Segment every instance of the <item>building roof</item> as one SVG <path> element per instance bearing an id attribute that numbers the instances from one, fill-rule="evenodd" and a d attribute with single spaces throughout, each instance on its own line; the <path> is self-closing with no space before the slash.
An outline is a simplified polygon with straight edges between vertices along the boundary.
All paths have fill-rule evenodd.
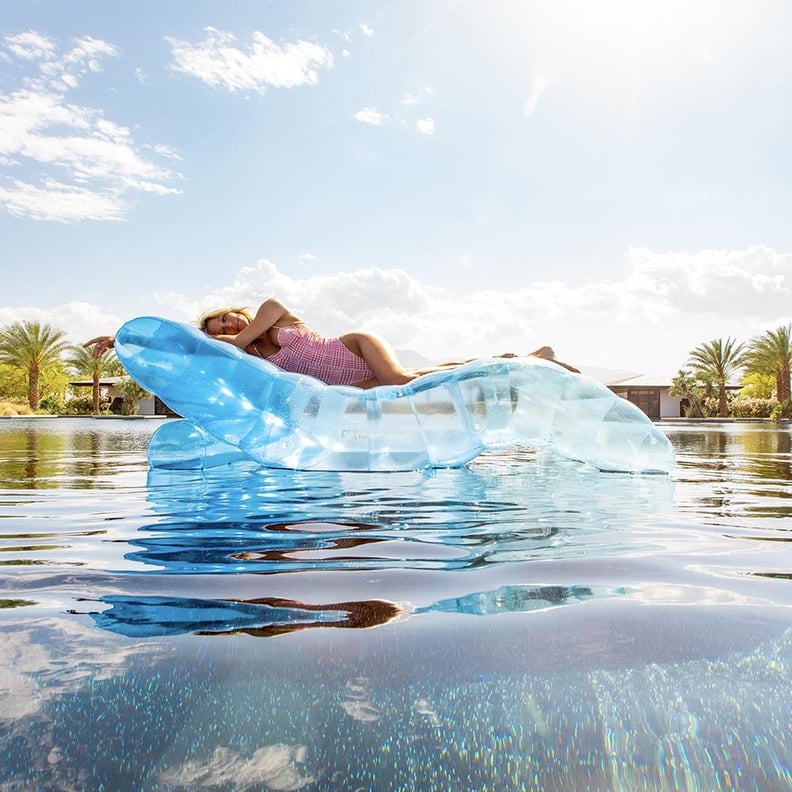
<path id="1" fill-rule="evenodd" d="M 641 374 L 630 377 L 607 382 L 607 386 L 611 388 L 617 387 L 622 388 L 647 388 L 652 387 L 656 388 L 671 387 L 673 377 L 666 375 L 653 375 Z"/>
<path id="2" fill-rule="evenodd" d="M 671 388 L 673 377 L 666 375 L 638 375 L 624 379 L 606 382 L 607 387 L 612 389 L 645 388 Z M 727 389 L 739 389 L 742 385 L 738 382 L 726 382 Z"/>

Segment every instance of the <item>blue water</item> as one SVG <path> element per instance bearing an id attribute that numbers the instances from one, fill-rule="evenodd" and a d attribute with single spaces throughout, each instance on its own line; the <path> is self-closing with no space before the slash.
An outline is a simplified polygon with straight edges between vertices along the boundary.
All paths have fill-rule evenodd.
<path id="1" fill-rule="evenodd" d="M 788 425 L 753 423 L 663 425 L 679 455 L 672 477 L 606 474 L 540 453 L 519 450 L 483 455 L 464 468 L 417 473 L 305 473 L 238 466 L 201 472 L 148 471 L 145 442 L 160 421 L 108 419 L 0 419 L 0 789 L 41 790 L 303 789 L 310 790 L 786 790 L 792 788 L 792 554 L 792 435 Z"/>

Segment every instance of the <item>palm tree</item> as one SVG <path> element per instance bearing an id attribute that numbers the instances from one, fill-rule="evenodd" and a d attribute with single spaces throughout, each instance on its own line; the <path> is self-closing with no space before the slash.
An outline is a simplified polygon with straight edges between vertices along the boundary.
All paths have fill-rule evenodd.
<path id="1" fill-rule="evenodd" d="M 688 363 L 695 374 L 705 379 L 711 379 L 718 388 L 718 413 L 720 417 L 727 417 L 729 413 L 726 388 L 726 384 L 734 373 L 744 365 L 743 345 L 728 337 L 725 342 L 721 339 L 717 339 L 701 344 L 690 353 Z"/>
<path id="2" fill-rule="evenodd" d="M 72 346 L 66 361 L 76 374 L 92 378 L 92 415 L 98 415 L 100 411 L 100 381 L 103 376 L 112 375 L 118 370 L 119 366 L 112 352 L 107 351 L 98 356 L 94 355 L 92 350 L 86 349 L 80 346 Z"/>
<path id="3" fill-rule="evenodd" d="M 790 399 L 790 371 L 792 367 L 792 325 L 786 325 L 767 332 L 760 336 L 754 338 L 749 342 L 746 359 L 749 370 L 774 375 L 776 382 L 776 397 L 780 404 Z"/>
<path id="4" fill-rule="evenodd" d="M 16 322 L 0 331 L 0 361 L 26 370 L 28 389 L 28 403 L 32 410 L 38 409 L 40 400 L 40 379 L 43 372 L 50 367 L 61 365 L 60 355 L 67 347 L 67 343 L 62 340 L 65 333 L 46 324 L 42 325 L 37 321 Z"/>
<path id="5" fill-rule="evenodd" d="M 693 418 L 701 418 L 705 417 L 705 409 L 704 402 L 705 388 L 697 382 L 691 373 L 686 369 L 680 369 L 677 374 L 673 379 L 669 391 L 670 396 L 679 396 L 688 402 L 685 411 L 685 416 Z"/>

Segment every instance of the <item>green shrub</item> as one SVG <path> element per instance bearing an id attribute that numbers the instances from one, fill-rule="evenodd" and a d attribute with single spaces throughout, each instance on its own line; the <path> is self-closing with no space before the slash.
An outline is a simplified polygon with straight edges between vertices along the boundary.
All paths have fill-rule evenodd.
<path id="1" fill-rule="evenodd" d="M 91 415 L 93 408 L 93 401 L 91 396 L 74 397 L 66 401 L 63 406 L 63 411 L 59 414 L 64 415 Z M 109 408 L 109 404 L 107 399 L 102 399 L 100 403 L 100 413 L 107 413 Z"/>
<path id="2" fill-rule="evenodd" d="M 776 404 L 775 400 L 766 398 L 736 398 L 730 404 L 730 412 L 733 417 L 740 418 L 770 418 L 772 407 Z"/>
<path id="3" fill-rule="evenodd" d="M 39 408 L 39 412 L 54 415 L 63 415 L 65 410 L 63 397 L 51 395 L 44 398 L 40 401 Z"/>
<path id="4" fill-rule="evenodd" d="M 4 416 L 25 415 L 30 415 L 34 413 L 27 403 L 20 403 L 9 401 L 0 401 L 0 415 Z"/>
<path id="5" fill-rule="evenodd" d="M 792 399 L 788 399 L 783 402 L 775 404 L 771 411 L 770 418 L 773 420 L 788 419 L 792 419 Z"/>

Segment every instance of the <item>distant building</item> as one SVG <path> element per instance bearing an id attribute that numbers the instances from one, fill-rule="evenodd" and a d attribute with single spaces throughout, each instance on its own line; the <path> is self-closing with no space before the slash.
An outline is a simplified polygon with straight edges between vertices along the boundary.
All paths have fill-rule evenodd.
<path id="1" fill-rule="evenodd" d="M 117 388 L 117 384 L 124 377 L 102 377 L 99 382 L 101 394 L 109 400 L 111 411 L 120 414 L 122 398 Z M 159 398 L 154 395 L 138 400 L 137 415 L 173 415 Z M 93 388 L 92 378 L 84 379 L 72 380 L 68 384 L 74 388 Z"/>
<path id="2" fill-rule="evenodd" d="M 653 375 L 636 375 L 628 378 L 606 383 L 608 388 L 616 394 L 638 406 L 648 417 L 654 420 L 665 418 L 673 418 L 684 417 L 684 409 L 688 402 L 680 397 L 670 397 L 669 392 L 671 385 L 671 378 Z"/>
<path id="3" fill-rule="evenodd" d="M 638 375 L 606 383 L 607 387 L 615 393 L 636 405 L 652 420 L 685 417 L 685 411 L 689 404 L 689 399 L 677 396 L 672 397 L 669 393 L 672 383 L 672 378 L 667 376 L 647 375 Z M 731 384 L 726 386 L 730 390 L 739 389 L 740 384 Z"/>

